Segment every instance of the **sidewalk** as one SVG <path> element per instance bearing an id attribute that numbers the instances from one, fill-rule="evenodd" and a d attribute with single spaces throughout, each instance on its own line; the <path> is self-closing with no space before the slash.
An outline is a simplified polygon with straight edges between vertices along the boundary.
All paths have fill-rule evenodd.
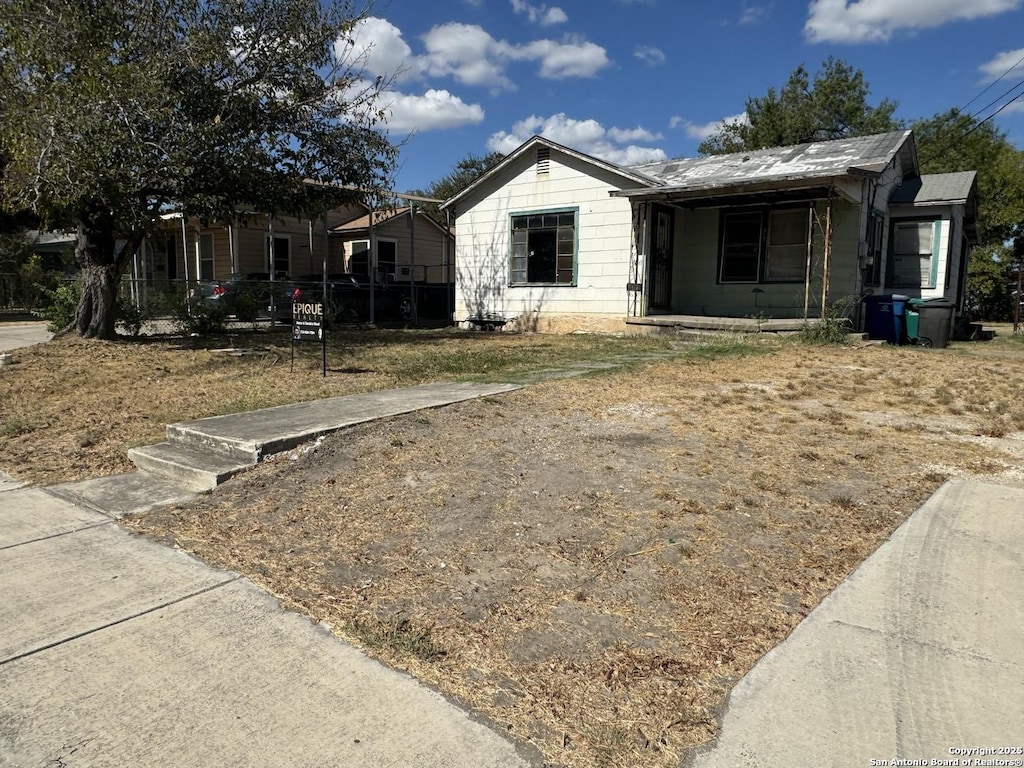
<path id="1" fill-rule="evenodd" d="M 406 766 L 523 768 L 541 761 L 424 685 L 367 657 L 298 614 L 283 610 L 276 600 L 236 574 L 209 567 L 183 553 L 125 532 L 111 517 L 77 506 L 34 488 L 12 489 L 0 490 L 0 702 L 0 766 L 242 766 Z"/>
<path id="2" fill-rule="evenodd" d="M 975 759 L 1024 760 L 1024 755 L 977 752 L 978 748 L 1024 748 L 1024 488 L 955 479 L 945 484 L 778 646 L 767 654 L 730 694 L 717 742 L 691 756 L 689 768 L 810 766 L 842 768 L 873 765 L 993 765 Z"/>

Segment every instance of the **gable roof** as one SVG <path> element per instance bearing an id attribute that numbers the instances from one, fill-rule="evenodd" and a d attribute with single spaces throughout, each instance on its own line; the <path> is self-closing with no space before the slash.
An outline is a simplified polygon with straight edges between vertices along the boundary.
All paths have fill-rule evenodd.
<path id="1" fill-rule="evenodd" d="M 453 205 L 474 190 L 488 183 L 514 162 L 539 146 L 545 146 L 584 162 L 642 185 L 655 186 L 659 184 L 658 180 L 639 170 L 627 168 L 575 150 L 535 134 L 497 164 L 440 206 L 443 209 Z"/>
<path id="2" fill-rule="evenodd" d="M 334 227 L 330 231 L 333 233 L 340 233 L 367 229 L 370 225 L 371 214 L 368 212 L 364 214 Z M 372 222 L 373 226 L 378 226 L 383 223 L 398 217 L 408 212 L 409 208 L 407 205 L 402 207 L 372 211 Z"/>
<path id="3" fill-rule="evenodd" d="M 976 170 L 937 174 L 924 174 L 919 177 L 907 179 L 895 191 L 890 199 L 890 204 L 905 204 L 912 205 L 952 203 L 966 203 L 971 197 L 975 187 L 977 174 Z"/>
<path id="4" fill-rule="evenodd" d="M 371 212 L 367 213 L 329 229 L 331 234 L 340 235 L 347 235 L 367 233 L 371 225 Z M 376 228 L 400 218 L 408 214 L 410 210 L 410 206 L 376 210 L 372 210 L 372 226 Z M 421 222 L 425 220 L 446 235 L 450 237 L 452 233 L 432 218 L 417 210 L 417 216 Z"/>
<path id="5" fill-rule="evenodd" d="M 780 186 L 847 175 L 879 175 L 901 151 L 912 169 L 917 165 L 911 130 L 873 135 L 706 157 L 670 160 L 638 166 L 633 170 L 658 179 L 660 187 L 657 193 L 700 193 L 754 185 L 765 187 Z M 651 193 L 649 188 L 614 192 L 613 196 L 633 197 Z"/>

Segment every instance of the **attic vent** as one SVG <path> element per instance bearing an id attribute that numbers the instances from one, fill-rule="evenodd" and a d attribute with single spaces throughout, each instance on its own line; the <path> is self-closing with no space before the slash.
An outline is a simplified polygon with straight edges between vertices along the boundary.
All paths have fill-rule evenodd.
<path id="1" fill-rule="evenodd" d="M 537 175 L 548 175 L 550 168 L 550 147 L 539 147 L 537 150 Z"/>

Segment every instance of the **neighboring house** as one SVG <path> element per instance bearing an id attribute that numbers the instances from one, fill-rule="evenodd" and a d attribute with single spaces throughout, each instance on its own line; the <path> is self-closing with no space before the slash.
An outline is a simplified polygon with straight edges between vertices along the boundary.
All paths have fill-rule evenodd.
<path id="1" fill-rule="evenodd" d="M 347 271 L 360 276 L 370 276 L 370 263 L 376 263 L 376 281 L 381 282 L 397 282 L 408 283 L 411 279 L 420 284 L 448 284 L 452 281 L 453 238 L 450 232 L 416 207 L 407 206 L 372 212 L 372 240 L 371 235 L 371 212 L 367 210 L 360 216 L 332 228 L 329 234 L 338 242 Z M 376 248 L 376 259 L 371 259 L 371 241 Z"/>
<path id="2" fill-rule="evenodd" d="M 865 294 L 898 292 L 914 297 L 949 296 L 961 309 L 968 247 L 975 239 L 976 194 L 973 173 L 920 176 L 913 135 L 906 131 L 737 154 L 665 161 L 626 169 L 535 136 L 442 206 L 454 215 L 456 230 L 456 321 L 495 316 L 516 320 L 513 326 L 545 330 L 622 329 L 644 323 L 699 327 L 797 327 L 806 318 L 820 317 L 822 305 L 845 304 L 856 321 Z"/>
<path id="3" fill-rule="evenodd" d="M 234 273 L 291 276 L 322 272 L 326 247 L 329 271 L 343 271 L 340 250 L 330 242 L 330 229 L 362 214 L 363 206 L 347 206 L 329 211 L 323 219 L 315 220 L 255 213 L 240 213 L 234 222 L 205 223 L 194 217 L 183 218 L 179 212 L 162 215 L 158 234 L 147 241 L 140 250 L 134 277 L 149 286 L 159 289 L 217 279 Z"/>
<path id="4" fill-rule="evenodd" d="M 328 211 L 325 217 L 315 220 L 244 212 L 233 222 L 205 223 L 191 216 L 184 220 L 180 213 L 163 214 L 158 234 L 145 242 L 133 264 L 132 276 L 137 282 L 159 289 L 223 278 L 232 273 L 273 275 L 277 278 L 323 274 L 325 252 L 327 273 L 351 272 L 369 277 L 371 264 L 376 264 L 376 281 L 441 285 L 452 283 L 452 235 L 418 209 L 405 207 L 373 212 L 373 224 L 370 228 L 370 209 L 360 203 Z"/>

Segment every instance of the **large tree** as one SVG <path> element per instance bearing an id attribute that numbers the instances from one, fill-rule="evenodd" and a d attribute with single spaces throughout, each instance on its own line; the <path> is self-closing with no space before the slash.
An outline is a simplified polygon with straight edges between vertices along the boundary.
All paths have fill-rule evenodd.
<path id="1" fill-rule="evenodd" d="M 1024 235 L 1024 153 L 1009 142 L 1005 133 L 990 121 L 978 123 L 976 119 L 955 109 L 916 122 L 912 125 L 922 173 L 939 173 L 974 170 L 978 172 L 979 212 L 979 241 L 984 246 L 999 246 Z"/>
<path id="2" fill-rule="evenodd" d="M 812 79 L 803 64 L 797 67 L 780 90 L 770 87 L 764 96 L 750 96 L 746 102 L 745 119 L 725 122 L 719 130 L 699 145 L 698 152 L 704 155 L 749 151 L 770 147 L 792 145 L 879 133 L 898 129 L 902 126 L 894 117 L 896 103 L 885 98 L 873 107 L 868 101 L 870 90 L 862 72 L 833 57 L 829 57 Z"/>
<path id="3" fill-rule="evenodd" d="M 77 230 L 76 258 L 82 272 L 83 292 L 72 328 L 85 337 L 114 338 L 114 309 L 118 282 L 131 256 L 160 213 L 172 207 L 205 220 L 232 218 L 241 210 L 306 215 L 361 196 L 367 191 L 386 187 L 395 152 L 380 127 L 383 116 L 376 104 L 382 80 L 363 80 L 350 42 L 352 26 L 366 13 L 345 0 L 4 0 L 0 31 L 0 156 L 6 160 L 0 179 L 0 211 L 33 210 L 47 226 Z"/>

